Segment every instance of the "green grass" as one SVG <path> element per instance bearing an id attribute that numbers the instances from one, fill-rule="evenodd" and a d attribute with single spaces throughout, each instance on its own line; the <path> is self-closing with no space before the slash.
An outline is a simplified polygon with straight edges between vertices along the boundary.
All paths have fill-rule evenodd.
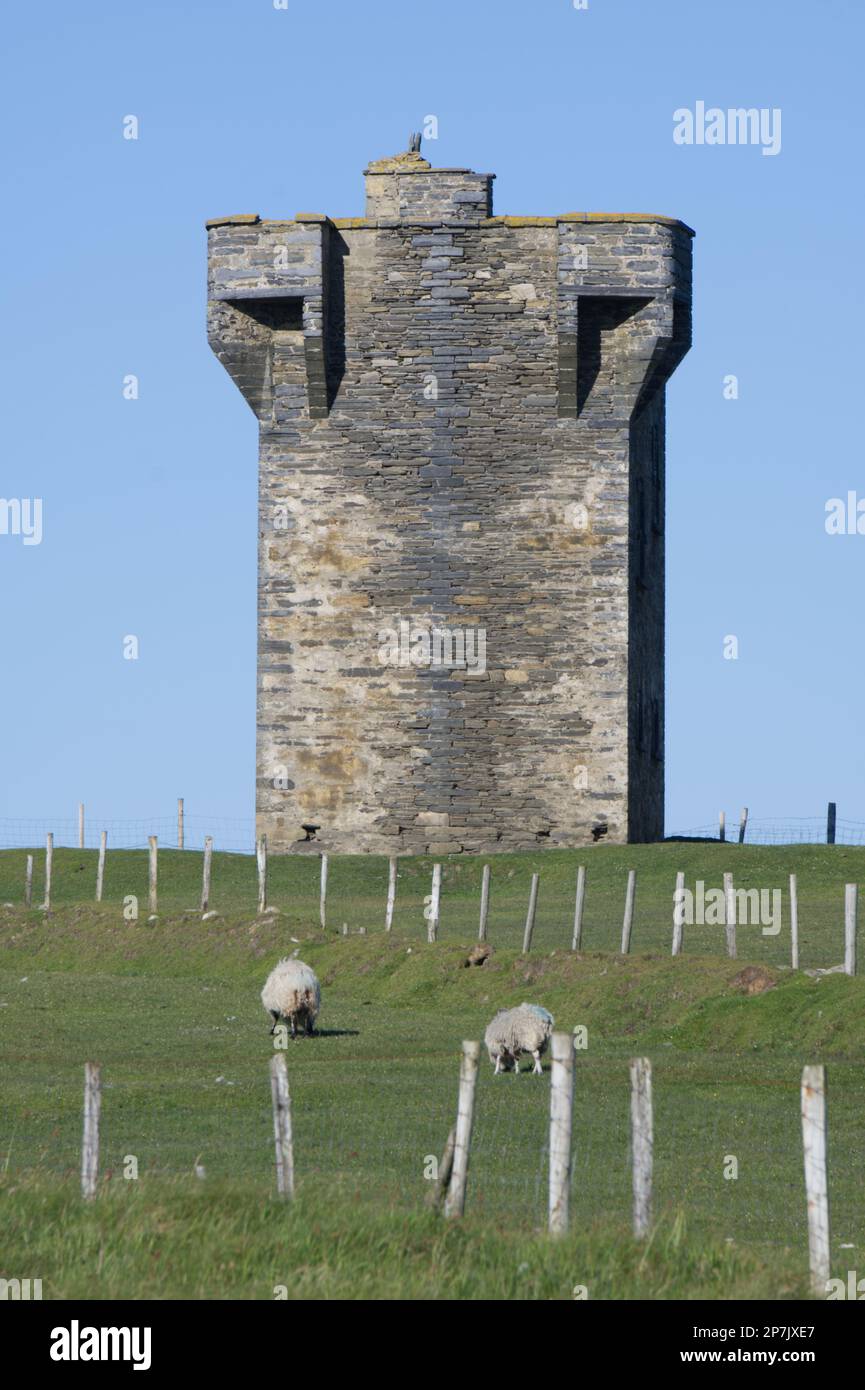
<path id="1" fill-rule="evenodd" d="M 258 1196 L 241 1183 L 199 1183 L 192 1179 L 106 1194 L 85 1206 L 71 1184 L 26 1183 L 0 1192 L 3 1213 L 4 1268 L 31 1270 L 30 1278 L 43 1277 L 43 1298 L 90 1299 L 109 1297 L 128 1299 L 507 1299 L 591 1299 L 804 1298 L 808 1283 L 793 1252 L 784 1250 L 768 1261 L 748 1250 L 692 1236 L 682 1215 L 659 1224 L 646 1246 L 637 1245 L 623 1225 L 600 1221 L 554 1242 L 541 1234 L 468 1216 L 463 1222 L 447 1223 L 431 1211 L 394 1209 L 365 1200 L 363 1194 L 303 1193 L 291 1206 Z"/>
<path id="2" fill-rule="evenodd" d="M 446 864 L 440 942 L 427 946 L 421 908 L 430 877 L 428 861 L 401 860 L 395 930 L 382 932 L 386 862 L 365 857 L 331 861 L 329 930 L 317 927 L 317 860 L 292 856 L 271 861 L 270 896 L 280 915 L 256 918 L 254 865 L 239 856 L 215 856 L 212 902 L 220 917 L 204 924 L 196 911 L 200 855 L 160 854 L 160 918 L 146 918 L 146 854 L 110 853 L 104 904 L 87 904 L 95 855 L 57 852 L 52 912 L 0 907 L 0 1049 L 4 1074 L 0 1159 L 0 1276 L 44 1278 L 46 1297 L 271 1297 L 274 1284 L 286 1284 L 290 1297 L 570 1297 L 574 1283 L 588 1284 L 591 1297 L 799 1297 L 808 1263 L 798 1093 L 802 1063 L 828 1062 L 833 1263 L 843 1275 L 864 1245 L 865 983 L 840 975 L 817 978 L 789 972 L 787 915 L 780 938 L 741 928 L 737 963 L 722 958 L 722 928 L 690 928 L 681 960 L 669 956 L 672 884 L 677 869 L 716 885 L 729 866 L 740 886 L 785 887 L 788 872 L 798 872 L 803 964 L 835 964 L 843 953 L 843 883 L 857 880 L 865 850 L 818 847 L 755 849 L 700 844 L 592 848 L 578 857 L 589 869 L 584 953 L 569 951 L 575 853 L 493 859 L 492 958 L 481 968 L 464 964 L 476 929 L 480 863 Z M 484 1058 L 479 1081 L 466 1222 L 455 1231 L 426 1209 L 428 1157 L 439 1153 L 454 1117 L 460 1040 L 480 1036 L 495 1008 L 527 998 L 547 1005 L 563 1029 L 586 1026 L 589 1046 L 577 1054 L 571 1237 L 558 1244 L 544 1238 L 549 1077 L 495 1077 Z M 288 1047 L 299 1198 L 293 1211 L 275 1203 L 268 1064 L 274 1048 L 257 994 L 274 960 L 299 948 L 323 981 L 322 1035 Z M 648 1254 L 629 1238 L 628 1057 L 640 1053 L 654 1061 L 656 1235 Z M 103 1065 L 102 1178 L 98 1200 L 85 1208 L 77 1194 L 83 1061 Z M 626 870 L 639 870 L 632 957 L 617 956 Z M 529 876 L 541 871 L 540 915 L 531 956 L 519 954 Z M 23 853 L 0 853 L 0 901 L 21 901 Z M 747 962 L 765 963 L 776 986 L 759 996 L 741 994 L 734 977 Z M 140 918 L 127 922 L 118 907 L 127 893 L 141 896 Z M 208 1172 L 203 1183 L 191 1175 L 197 1160 Z M 739 1177 L 724 1178 L 734 1155 Z"/>

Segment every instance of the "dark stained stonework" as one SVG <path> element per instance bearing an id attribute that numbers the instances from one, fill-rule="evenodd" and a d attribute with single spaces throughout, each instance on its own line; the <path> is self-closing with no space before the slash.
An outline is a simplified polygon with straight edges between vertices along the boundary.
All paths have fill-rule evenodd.
<path id="1" fill-rule="evenodd" d="M 413 152 L 367 169 L 367 218 L 332 219 L 314 213 L 275 223 L 248 216 L 213 220 L 209 232 L 209 340 L 260 421 L 259 620 L 257 824 L 274 851 L 299 848 L 303 823 L 319 824 L 315 846 L 345 852 L 474 852 L 658 838 L 663 834 L 664 386 L 690 343 L 691 231 L 673 219 L 642 215 L 568 214 L 555 218 L 493 218 L 490 175 L 432 168 Z M 383 665 L 381 633 L 402 620 L 421 626 L 486 631 L 486 668 Z"/>

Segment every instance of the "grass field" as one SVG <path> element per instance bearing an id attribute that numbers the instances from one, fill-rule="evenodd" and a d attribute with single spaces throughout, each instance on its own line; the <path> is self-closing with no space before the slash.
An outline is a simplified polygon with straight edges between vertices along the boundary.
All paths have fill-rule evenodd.
<path id="1" fill-rule="evenodd" d="M 278 917 L 257 919 L 254 863 L 240 856 L 215 856 L 212 902 L 220 917 L 204 924 L 196 911 L 202 856 L 161 852 L 159 920 L 148 922 L 146 853 L 109 852 L 104 904 L 92 905 L 95 853 L 58 850 L 50 914 L 22 908 L 24 852 L 0 853 L 0 929 L 0 1045 L 4 1078 L 0 1149 L 0 1276 L 43 1278 L 44 1297 L 269 1297 L 282 1285 L 290 1297 L 570 1297 L 576 1284 L 595 1297 L 795 1297 L 806 1292 L 807 1251 L 798 1090 L 803 1061 L 828 1062 L 833 1265 L 844 1274 L 864 1247 L 865 982 L 838 975 L 815 977 L 789 971 L 787 876 L 798 873 L 803 967 L 835 965 L 843 957 L 843 884 L 863 877 L 865 849 L 811 846 L 762 849 L 708 844 L 667 844 L 495 858 L 489 931 L 494 956 L 481 968 L 464 965 L 477 926 L 480 862 L 446 863 L 439 943 L 427 946 L 422 913 L 429 861 L 401 860 L 394 932 L 383 933 L 387 862 L 365 857 L 331 860 L 328 931 L 318 928 L 318 862 L 313 856 L 272 859 L 268 884 Z M 562 1029 L 586 1026 L 589 1046 L 577 1054 L 572 1235 L 556 1244 L 544 1237 L 549 1076 L 494 1077 L 485 1058 L 479 1082 L 466 1221 L 456 1230 L 425 1208 L 427 1156 L 439 1154 L 454 1117 L 460 1040 L 480 1036 L 495 1008 L 526 998 L 548 1006 Z M 273 1045 L 257 994 L 274 960 L 299 948 L 323 981 L 321 1035 L 288 1047 L 299 1196 L 293 1209 L 275 1203 L 268 1067 Z M 740 886 L 784 889 L 784 928 L 775 938 L 741 926 L 737 963 L 723 958 L 723 927 L 688 927 L 683 957 L 669 958 L 673 883 L 678 869 L 715 887 L 729 868 Z M 629 1237 L 628 1057 L 640 1053 L 654 1061 L 656 1230 L 647 1251 Z M 84 1208 L 77 1193 L 83 1061 L 102 1064 L 102 1185 L 97 1201 Z M 632 956 L 617 956 L 627 868 L 639 871 Z M 583 953 L 569 952 L 576 863 L 588 873 Z M 531 872 L 541 872 L 538 924 L 530 957 L 519 951 Z M 749 997 L 733 982 L 748 961 L 765 965 L 776 987 Z M 120 903 L 130 893 L 141 898 L 138 921 L 124 920 Z"/>

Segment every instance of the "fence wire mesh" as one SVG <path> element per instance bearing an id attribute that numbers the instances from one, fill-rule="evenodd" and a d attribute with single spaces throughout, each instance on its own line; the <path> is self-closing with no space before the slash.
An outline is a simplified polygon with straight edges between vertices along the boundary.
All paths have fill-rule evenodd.
<path id="1" fill-rule="evenodd" d="M 165 847 L 177 846 L 177 814 L 125 819 L 103 816 L 86 808 L 84 844 L 88 848 L 98 848 L 101 831 L 107 831 L 110 845 L 119 848 L 138 848 L 147 846 L 149 837 L 156 836 Z M 256 829 L 254 817 L 223 817 L 192 813 L 184 815 L 184 848 L 201 850 L 206 836 L 212 836 L 215 850 L 252 855 L 255 847 Z M 79 827 L 77 815 L 64 816 L 31 818 L 0 818 L 0 848 L 30 848 L 43 845 L 47 834 L 53 833 L 57 845 L 78 847 Z M 771 818 L 752 817 L 747 820 L 745 843 L 754 845 L 825 844 L 827 839 L 827 820 L 824 816 Z M 840 845 L 865 845 L 865 822 L 840 818 L 836 821 L 835 842 Z M 668 833 L 667 840 L 718 840 L 719 828 L 716 822 Z M 727 843 L 738 839 L 738 824 L 731 818 L 726 827 Z"/>
<path id="2" fill-rule="evenodd" d="M 827 817 L 818 817 L 785 818 L 781 821 L 770 818 L 748 818 L 744 843 L 754 845 L 827 844 Z M 838 818 L 835 828 L 835 843 L 839 845 L 865 845 L 865 823 Z M 670 834 L 669 839 L 719 840 L 718 821 Z M 733 844 L 738 840 L 739 829 L 737 821 L 730 819 L 726 827 L 726 841 Z"/>
<path id="3" fill-rule="evenodd" d="M 754 1246 L 808 1248 L 797 1064 L 725 1063 L 707 1055 L 685 1064 L 660 1058 L 654 1062 L 654 1216 L 683 1212 L 690 1232 Z M 410 1075 L 383 1067 L 360 1079 L 348 1067 L 343 1085 L 317 1086 L 314 1061 L 295 1065 L 288 1049 L 297 1187 L 351 1193 L 385 1203 L 420 1205 L 430 1192 L 431 1160 L 440 1154 L 456 1113 L 457 1061 L 453 1051 L 433 1065 L 424 1057 Z M 210 1179 L 242 1179 L 264 1195 L 275 1189 L 273 1132 L 267 1067 L 261 1060 L 253 1070 L 227 1067 L 224 1076 L 130 1086 L 115 1074 L 103 1074 L 100 1180 L 102 1184 L 192 1177 L 196 1166 Z M 548 1193 L 549 1077 L 493 1075 L 484 1058 L 477 1088 L 466 1212 L 539 1229 L 546 1225 Z M 601 1220 L 629 1226 L 632 1202 L 628 1067 L 625 1056 L 577 1059 L 572 1154 L 571 1223 L 584 1229 Z M 830 1209 L 833 1252 L 862 1248 L 865 1243 L 865 1150 L 861 1142 L 865 1087 L 860 1068 L 839 1062 L 830 1068 L 829 1139 Z M 51 1103 L 38 1127 L 25 1118 L 6 1142 L 6 1171 L 76 1178 L 80 1165 L 82 1077 L 78 1068 L 60 1081 L 45 1079 Z M 300 1044 L 309 1059 L 315 1044 Z"/>

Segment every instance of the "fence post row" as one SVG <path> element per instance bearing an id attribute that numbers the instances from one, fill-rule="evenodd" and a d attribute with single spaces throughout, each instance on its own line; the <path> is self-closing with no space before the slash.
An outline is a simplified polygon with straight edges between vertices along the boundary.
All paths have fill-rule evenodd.
<path id="1" fill-rule="evenodd" d="M 816 1296 L 825 1295 L 830 1274 L 830 1232 L 827 1163 L 827 1091 L 824 1065 L 805 1065 L 801 1081 L 801 1113 L 811 1289 Z M 569 1226 L 574 1088 L 574 1052 L 572 1035 L 555 1031 L 552 1036 L 549 1150 L 549 1233 L 553 1237 L 566 1234 Z M 477 1040 L 462 1042 L 457 1121 L 449 1133 L 430 1202 L 438 1207 L 444 1194 L 443 1214 L 450 1219 L 464 1215 L 477 1079 L 481 1045 Z M 651 1230 L 653 1186 L 653 1123 L 652 1068 L 650 1058 L 636 1057 L 629 1063 L 634 1238 L 643 1240 Z M 285 1199 L 294 1198 L 295 1182 L 291 1103 L 285 1055 L 280 1051 L 270 1059 L 270 1076 L 278 1195 Z M 98 1191 L 101 1099 L 101 1067 L 89 1061 L 85 1065 L 81 1173 L 82 1199 L 92 1200 Z"/>
<path id="2" fill-rule="evenodd" d="M 83 850 L 85 846 L 85 810 L 84 803 L 79 803 L 78 808 L 78 849 Z"/>
<path id="3" fill-rule="evenodd" d="M 653 1156 L 652 1070 L 650 1060 L 644 1057 L 632 1059 L 630 1063 L 633 1182 L 633 1227 L 635 1237 L 639 1239 L 647 1235 L 651 1224 Z"/>
<path id="4" fill-rule="evenodd" d="M 28 854 L 26 858 L 24 901 L 25 908 L 30 908 L 32 904 L 33 864 L 33 854 Z"/>
<path id="5" fill-rule="evenodd" d="M 184 849 L 185 838 L 184 833 L 184 799 L 180 796 L 177 803 L 177 848 L 180 850 Z"/>
<path id="6" fill-rule="evenodd" d="M 804 1066 L 802 1075 L 801 1094 L 802 1127 L 809 1241 L 809 1261 L 812 1291 L 816 1294 L 825 1294 L 830 1271 L 829 1218 L 826 1154 L 826 1093 L 825 1068 L 821 1065 Z"/>
<path id="7" fill-rule="evenodd" d="M 741 812 L 740 819 L 738 842 L 740 845 L 744 844 L 748 817 L 748 808 L 744 807 Z"/>
<path id="8" fill-rule="evenodd" d="M 83 1199 L 90 1200 L 96 1195 L 98 1178 L 99 1160 L 99 1123 L 101 1099 L 100 1067 L 96 1064 L 88 1062 L 85 1067 L 84 1111 L 82 1148 L 81 1185 Z"/>
<path id="9" fill-rule="evenodd" d="M 827 821 L 827 844 L 832 845 L 836 844 L 836 803 L 828 802 Z"/>
<path id="10" fill-rule="evenodd" d="M 574 1040 L 570 1034 L 554 1032 L 551 1039 L 552 1058 L 550 1104 L 549 1229 L 551 1236 L 566 1235 L 569 1224 L 569 1202 L 571 1178 L 571 1146 L 574 1088 Z"/>
<path id="11" fill-rule="evenodd" d="M 464 1213 L 470 1146 L 473 1123 L 474 1101 L 481 1045 L 479 1041 L 463 1041 L 462 1046 L 456 1131 L 453 1160 L 453 1168 L 444 1206 L 444 1217 L 451 1219 L 461 1217 Z"/>

